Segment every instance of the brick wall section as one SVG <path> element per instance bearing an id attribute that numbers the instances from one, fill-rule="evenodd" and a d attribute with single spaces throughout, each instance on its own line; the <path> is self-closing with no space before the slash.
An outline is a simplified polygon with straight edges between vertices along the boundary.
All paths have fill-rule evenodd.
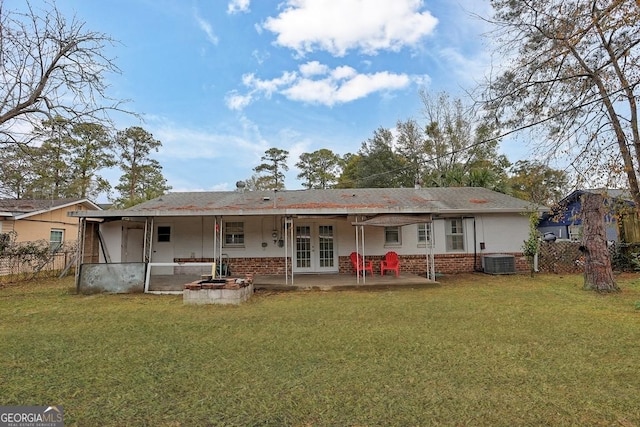
<path id="1" fill-rule="evenodd" d="M 248 273 L 254 273 L 258 275 L 285 275 L 284 258 L 277 258 L 230 258 L 228 261 L 232 276 L 242 276 Z M 436 272 L 447 274 L 474 272 L 474 254 L 437 254 L 434 259 Z M 426 272 L 426 255 L 400 255 L 401 272 L 425 276 Z M 356 274 L 349 256 L 340 256 L 338 260 L 339 274 Z M 512 253 L 515 257 L 516 271 L 521 272 L 529 272 L 529 266 L 525 257 L 520 253 Z M 373 260 L 373 270 L 376 275 L 380 274 L 380 263 L 382 256 L 366 257 L 367 262 Z M 173 262 L 214 262 L 213 258 L 176 258 Z M 477 268 L 481 269 L 482 263 L 480 253 L 477 257 Z M 292 266 L 289 262 L 289 272 Z"/>
<path id="2" fill-rule="evenodd" d="M 252 273 L 260 275 L 285 275 L 285 263 L 282 257 L 277 258 L 235 258 L 225 259 L 231 272 L 231 276 L 244 276 L 245 274 Z M 207 258 L 174 258 L 174 262 L 188 263 L 191 262 L 217 262 L 219 259 Z M 291 269 L 291 265 L 289 265 L 289 272 Z"/>
<path id="3" fill-rule="evenodd" d="M 285 259 L 280 257 L 278 258 L 230 258 L 229 263 L 232 275 L 243 275 L 249 273 L 254 273 L 258 275 L 285 275 Z M 291 270 L 291 265 L 289 261 L 288 266 L 289 273 Z"/>

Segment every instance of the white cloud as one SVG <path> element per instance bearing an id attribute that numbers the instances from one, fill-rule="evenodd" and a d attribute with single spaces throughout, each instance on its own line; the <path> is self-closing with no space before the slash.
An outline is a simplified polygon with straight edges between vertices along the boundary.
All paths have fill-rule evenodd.
<path id="1" fill-rule="evenodd" d="M 163 166 L 164 175 L 173 191 L 226 191 L 235 189 L 235 181 L 250 177 L 252 167 L 258 164 L 257 162 L 268 145 L 262 136 L 258 126 L 240 116 L 232 125 L 224 124 L 216 129 L 197 128 L 182 126 L 162 117 L 159 117 L 147 125 L 154 136 L 163 143 L 156 156 Z"/>
<path id="2" fill-rule="evenodd" d="M 268 80 L 259 79 L 254 73 L 244 75 L 242 79 L 243 83 L 250 91 L 244 96 L 233 90 L 227 96 L 227 106 L 234 110 L 240 110 L 260 96 L 269 98 L 275 93 L 281 94 L 290 100 L 329 106 L 351 102 L 377 92 L 385 92 L 403 89 L 414 83 L 422 85 L 429 81 L 429 76 L 417 76 L 393 73 L 387 71 L 365 74 L 359 73 L 353 68 L 349 66 L 341 66 L 331 69 L 326 65 L 313 60 L 299 66 L 299 72 L 285 72 L 279 77 Z"/>
<path id="3" fill-rule="evenodd" d="M 268 17 L 262 27 L 276 34 L 276 44 L 295 50 L 300 55 L 318 50 L 326 51 L 335 56 L 344 56 L 349 50 L 357 50 L 369 55 L 373 55 L 382 50 L 398 51 L 405 47 L 418 45 L 422 38 L 432 33 L 438 21 L 429 11 L 421 11 L 423 1 L 417 0 L 287 0 L 284 10 L 276 17 Z"/>
<path id="4" fill-rule="evenodd" d="M 456 0 L 456 6 L 446 8 L 443 2 L 434 12 L 440 18 L 441 22 L 428 48 L 422 52 L 436 63 L 451 80 L 455 80 L 459 88 L 473 86 L 483 80 L 487 72 L 495 72 L 501 63 L 510 59 L 503 52 L 492 58 L 491 53 L 497 38 L 490 35 L 495 28 L 489 21 L 493 13 L 491 2 L 487 0 Z"/>
<path id="5" fill-rule="evenodd" d="M 251 94 L 244 95 L 240 95 L 235 91 L 231 91 L 225 98 L 225 103 L 227 107 L 231 110 L 241 110 L 248 106 L 252 102 L 252 98 Z"/>
<path id="6" fill-rule="evenodd" d="M 380 72 L 373 74 L 359 74 L 344 82 L 336 93 L 336 100 L 340 102 L 348 102 L 365 97 L 371 93 L 379 91 L 389 91 L 404 88 L 411 83 L 410 77 L 405 74 L 395 74 L 387 72 Z"/>
<path id="7" fill-rule="evenodd" d="M 453 47 L 449 47 L 439 50 L 439 55 L 453 70 L 456 75 L 459 82 L 467 84 L 477 84 L 481 82 L 491 64 L 491 56 L 487 53 L 470 56 L 466 56 L 457 49 Z M 500 61 L 495 66 L 498 70 Z"/>
<path id="8" fill-rule="evenodd" d="M 250 0 L 232 0 L 228 2 L 227 12 L 228 14 L 245 13 L 250 12 Z"/>
<path id="9" fill-rule="evenodd" d="M 256 60 L 258 64 L 262 65 L 270 56 L 269 52 L 261 52 L 257 50 L 254 50 L 251 55 Z"/>
<path id="10" fill-rule="evenodd" d="M 210 23 L 205 20 L 195 11 L 194 13 L 194 17 L 200 29 L 205 32 L 208 40 L 214 45 L 218 45 L 218 37 L 216 36 Z"/>
<path id="11" fill-rule="evenodd" d="M 257 79 L 253 73 L 243 75 L 242 81 L 244 85 L 252 88 L 257 91 L 264 93 L 266 97 L 270 97 L 272 93 L 277 91 L 282 86 L 286 86 L 292 84 L 296 80 L 297 76 L 295 72 L 284 72 L 281 77 L 270 80 L 262 80 L 258 78 Z"/>
<path id="12" fill-rule="evenodd" d="M 310 103 L 318 103 L 326 105 L 333 105 L 336 99 L 336 95 L 339 89 L 335 82 L 330 79 L 316 80 L 304 79 L 300 79 L 293 85 L 282 92 L 288 99 Z"/>
<path id="13" fill-rule="evenodd" d="M 382 72 L 371 74 L 358 74 L 346 79 L 336 80 L 329 78 L 321 80 L 313 81 L 306 79 L 302 79 L 282 93 L 290 99 L 298 101 L 323 104 L 329 106 L 336 104 L 352 102 L 359 99 L 364 98 L 373 93 L 381 91 L 391 91 L 404 88 L 411 84 L 412 79 L 407 74 L 395 74 L 387 72 Z"/>
<path id="14" fill-rule="evenodd" d="M 331 77 L 338 80 L 343 79 L 347 79 L 353 77 L 357 75 L 357 71 L 353 68 L 349 66 L 339 66 L 331 72 Z"/>
<path id="15" fill-rule="evenodd" d="M 306 77 L 316 75 L 326 74 L 328 68 L 325 64 L 321 64 L 317 61 L 310 61 L 301 65 L 299 69 L 302 75 Z"/>
<path id="16" fill-rule="evenodd" d="M 179 126 L 174 123 L 167 121 L 156 126 L 151 129 L 153 136 L 162 142 L 162 147 L 158 155 L 165 159 L 207 159 L 211 160 L 224 158 L 228 159 L 228 163 L 235 163 L 241 161 L 239 153 L 244 153 L 250 156 L 253 152 L 264 152 L 264 144 L 261 137 L 257 135 L 255 130 L 245 126 L 226 132 L 204 130 Z"/>

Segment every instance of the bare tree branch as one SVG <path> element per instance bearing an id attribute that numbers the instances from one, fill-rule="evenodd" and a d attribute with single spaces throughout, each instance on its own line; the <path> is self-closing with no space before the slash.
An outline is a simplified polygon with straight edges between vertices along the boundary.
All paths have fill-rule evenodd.
<path id="1" fill-rule="evenodd" d="M 111 99 L 107 93 L 106 75 L 121 72 L 112 59 L 105 56 L 105 49 L 117 43 L 106 34 L 85 30 L 85 23 L 73 17 L 68 21 L 53 3 L 47 2 L 39 10 L 27 1 L 25 10 L 11 10 L 6 2 L 0 2 L 0 143 L 30 142 L 33 137 L 31 129 L 42 121 L 62 117 L 71 122 L 91 122 L 111 125 L 109 113 L 114 111 L 130 113 L 123 108 L 124 100 Z"/>
<path id="2" fill-rule="evenodd" d="M 567 158 L 577 170 L 582 170 L 584 176 L 601 177 L 602 168 L 612 166 L 615 160 L 624 162 L 623 171 L 636 206 L 640 206 L 639 170 L 640 160 L 640 133 L 638 128 L 637 89 L 640 82 L 640 32 L 638 28 L 640 9 L 634 0 L 524 0 L 516 2 L 508 0 L 492 0 L 495 12 L 492 22 L 497 27 L 493 35 L 501 50 L 510 60 L 497 77 L 485 82 L 482 103 L 502 125 L 505 133 L 542 125 L 546 131 L 546 141 L 541 143 L 547 153 L 572 157 Z M 614 140 L 618 149 L 605 151 L 603 147 L 610 147 Z M 620 172 L 619 167 L 609 170 L 612 175 Z"/>

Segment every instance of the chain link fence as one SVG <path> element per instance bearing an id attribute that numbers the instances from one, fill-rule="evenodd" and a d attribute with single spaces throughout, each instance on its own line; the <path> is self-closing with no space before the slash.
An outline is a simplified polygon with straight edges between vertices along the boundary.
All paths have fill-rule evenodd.
<path id="1" fill-rule="evenodd" d="M 12 282 L 30 280 L 39 277 L 55 277 L 64 272 L 72 271 L 75 262 L 77 242 L 66 242 L 52 247 L 51 243 L 44 240 L 25 242 L 16 242 L 12 240 L 4 240 L 0 246 L 0 282 Z"/>

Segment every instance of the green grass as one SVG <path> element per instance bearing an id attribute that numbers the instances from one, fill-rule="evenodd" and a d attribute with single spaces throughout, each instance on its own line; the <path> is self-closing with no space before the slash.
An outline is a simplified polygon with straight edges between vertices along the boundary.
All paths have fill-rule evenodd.
<path id="1" fill-rule="evenodd" d="M 214 306 L 183 306 L 180 296 L 129 295 L 75 295 L 71 279 L 9 286 L 0 289 L 0 405 L 64 405 L 67 426 L 267 426 L 584 425 L 640 426 L 640 311 L 635 308 L 640 296 L 640 276 L 620 276 L 621 294 L 600 295 L 582 290 L 581 276 L 508 276 L 466 275 L 445 277 L 440 285 L 432 288 L 366 291 L 258 293 L 240 307 Z"/>

